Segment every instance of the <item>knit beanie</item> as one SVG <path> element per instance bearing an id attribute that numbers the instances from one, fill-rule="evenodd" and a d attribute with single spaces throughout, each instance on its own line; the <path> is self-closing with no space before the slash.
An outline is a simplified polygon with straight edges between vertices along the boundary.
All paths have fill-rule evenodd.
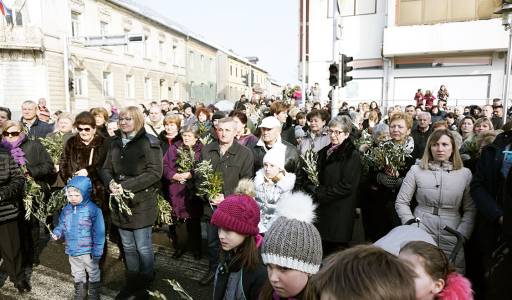
<path id="1" fill-rule="evenodd" d="M 272 164 L 277 167 L 281 170 L 285 170 L 285 151 L 282 151 L 282 149 L 276 148 L 271 148 L 265 155 L 263 159 L 263 163 L 268 163 Z"/>
<path id="2" fill-rule="evenodd" d="M 295 192 L 289 197 L 284 198 L 279 201 L 277 205 L 277 215 L 279 216 L 266 233 L 264 238 L 262 250 L 262 259 L 265 264 L 274 264 L 279 266 L 304 272 L 308 274 L 314 274 L 318 272 L 322 261 L 322 247 L 320 234 L 313 224 L 315 217 L 314 211 L 316 206 L 310 196 L 301 192 Z"/>
<path id="3" fill-rule="evenodd" d="M 211 219 L 211 224 L 230 231 L 234 231 L 240 234 L 247 235 L 257 235 L 259 232 L 258 225 L 260 221 L 260 213 L 259 206 L 253 198 L 247 195 L 239 194 L 235 194 L 227 197 L 218 205 Z"/>

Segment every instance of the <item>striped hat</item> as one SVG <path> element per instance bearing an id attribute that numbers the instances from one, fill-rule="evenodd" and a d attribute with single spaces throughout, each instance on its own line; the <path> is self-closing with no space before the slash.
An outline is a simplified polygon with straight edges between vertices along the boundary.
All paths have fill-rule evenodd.
<path id="1" fill-rule="evenodd" d="M 262 250 L 262 259 L 265 264 L 272 264 L 287 268 L 304 272 L 308 274 L 314 274 L 318 272 L 322 259 L 322 247 L 320 234 L 313 224 L 315 217 L 314 211 L 316 207 L 313 202 L 310 196 L 301 192 L 297 192 L 288 197 L 282 199 L 278 202 L 277 213 L 279 216 L 266 233 L 264 239 Z"/>

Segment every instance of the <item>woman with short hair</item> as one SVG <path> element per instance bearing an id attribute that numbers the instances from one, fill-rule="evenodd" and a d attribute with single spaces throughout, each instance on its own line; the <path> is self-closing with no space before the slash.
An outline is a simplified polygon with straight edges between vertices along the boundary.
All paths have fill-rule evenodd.
<path id="1" fill-rule="evenodd" d="M 117 208 L 111 211 L 113 225 L 118 226 L 123 246 L 126 265 L 126 285 L 116 297 L 123 299 L 131 297 L 138 298 L 148 298 L 147 288 L 154 277 L 154 256 L 152 244 L 152 226 L 156 220 L 156 206 L 157 194 L 160 189 L 160 181 L 162 174 L 162 153 L 159 140 L 155 137 L 146 133 L 144 127 L 144 117 L 139 107 L 129 106 L 121 110 L 119 114 L 119 130 L 113 139 L 102 170 L 102 178 L 104 183 L 109 189 L 111 193 L 119 195 L 126 191 L 132 192 L 135 196 L 125 202 L 131 210 L 131 215 L 121 212 Z"/>
<path id="2" fill-rule="evenodd" d="M 101 107 L 96 107 L 91 109 L 90 108 L 90 112 L 93 116 L 95 120 L 97 131 L 97 133 L 103 137 L 103 138 L 107 138 L 111 136 L 109 135 L 107 125 L 109 122 L 109 117 L 108 112 L 105 108 Z"/>
<path id="3" fill-rule="evenodd" d="M 337 251 L 348 247 L 348 243 L 351 239 L 357 200 L 357 194 L 361 171 L 361 164 L 359 152 L 349 137 L 352 129 L 352 122 L 350 118 L 346 116 L 342 116 L 334 119 L 329 122 L 327 133 L 330 139 L 330 143 L 318 152 L 318 172 L 319 186 L 315 188 L 313 194 L 318 204 L 317 212 L 318 216 L 316 224 L 322 239 L 322 246 L 325 256 Z"/>
<path id="4" fill-rule="evenodd" d="M 163 162 L 163 176 L 165 180 L 169 182 L 167 195 L 173 209 L 173 216 L 174 224 L 171 233 L 171 239 L 176 249 L 173 258 L 179 258 L 189 249 L 197 260 L 201 258 L 201 231 L 200 220 L 203 213 L 203 204 L 200 198 L 196 196 L 194 184 L 192 178 L 193 170 L 182 170 L 178 163 L 181 158 L 179 153 L 193 153 L 193 161 L 199 161 L 203 146 L 199 140 L 197 127 L 192 125 L 181 128 L 181 140 L 171 145 L 168 150 L 164 155 Z M 175 229 L 177 225 L 185 225 L 188 237 L 179 236 L 180 231 Z"/>
<path id="5" fill-rule="evenodd" d="M 176 114 L 172 114 L 164 117 L 163 124 L 165 129 L 158 135 L 158 139 L 159 139 L 161 143 L 162 153 L 165 154 L 169 148 L 169 146 L 182 140 L 179 134 L 181 128 L 182 120 L 180 116 Z"/>

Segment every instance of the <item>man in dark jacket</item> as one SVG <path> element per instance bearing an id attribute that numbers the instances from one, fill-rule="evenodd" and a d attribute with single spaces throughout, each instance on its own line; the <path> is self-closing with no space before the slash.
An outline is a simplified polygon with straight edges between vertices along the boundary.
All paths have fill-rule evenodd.
<path id="1" fill-rule="evenodd" d="M 421 159 L 423 155 L 426 145 L 428 138 L 432 131 L 431 126 L 431 117 L 430 113 L 426 112 L 422 112 L 417 115 L 417 126 L 412 130 L 411 135 L 414 141 L 414 149 L 412 155 L 414 159 Z"/>
<path id="2" fill-rule="evenodd" d="M 474 263 L 467 265 L 467 275 L 474 282 L 483 282 L 482 275 L 489 263 L 492 254 L 496 249 L 499 237 L 502 233 L 503 215 L 503 190 L 506 176 L 508 173 L 512 162 L 505 159 L 503 151 L 508 150 L 512 150 L 512 131 L 507 131 L 498 135 L 493 143 L 483 148 L 473 176 L 470 188 L 471 195 L 477 207 L 478 211 L 473 236 L 469 242 L 468 262 L 472 261 Z M 479 292 L 479 287 L 475 285 L 475 291 Z"/>
<path id="3" fill-rule="evenodd" d="M 264 118 L 259 126 L 261 130 L 261 138 L 252 149 L 254 156 L 254 173 L 263 167 L 263 158 L 268 150 L 275 147 L 280 148 L 285 152 L 285 170 L 296 175 L 295 189 L 299 188 L 303 183 L 303 175 L 301 159 L 297 148 L 291 144 L 281 139 L 281 124 L 277 118 L 271 116 Z"/>
<path id="4" fill-rule="evenodd" d="M 2 267 L 20 292 L 30 291 L 30 287 L 23 275 L 21 250 L 18 223 L 20 196 L 22 194 L 25 181 L 24 177 L 20 169 L 9 153 L 4 149 L 0 149 L 0 163 L 3 167 L 0 172 L 0 253 L 3 260 Z"/>
<path id="5" fill-rule="evenodd" d="M 37 117 L 37 104 L 32 101 L 28 100 L 22 103 L 22 120 L 23 125 L 27 130 L 29 138 L 42 138 L 46 136 L 53 131 L 53 125 L 40 121 Z"/>
<path id="6" fill-rule="evenodd" d="M 236 124 L 232 118 L 224 118 L 218 120 L 217 130 L 218 140 L 207 145 L 203 149 L 201 155 L 201 161 L 210 160 L 214 171 L 222 172 L 223 184 L 222 194 L 213 199 L 208 199 L 212 210 L 227 196 L 233 193 L 240 179 L 253 177 L 253 164 L 254 160 L 251 150 L 241 145 L 234 140 L 236 133 Z M 218 228 L 208 223 L 207 233 L 208 243 L 209 270 L 201 280 L 201 284 L 206 285 L 212 282 L 218 265 L 219 247 Z"/>

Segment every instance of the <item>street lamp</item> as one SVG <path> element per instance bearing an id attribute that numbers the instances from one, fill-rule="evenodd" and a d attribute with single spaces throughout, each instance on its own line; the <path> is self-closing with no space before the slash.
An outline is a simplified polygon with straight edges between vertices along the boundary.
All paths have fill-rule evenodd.
<path id="1" fill-rule="evenodd" d="M 512 24 L 512 0 L 503 0 L 501 9 L 500 9 L 494 13 L 502 15 L 502 25 L 506 28 L 504 29 L 509 31 L 509 37 L 507 55 L 506 68 L 504 88 L 503 99 L 504 112 L 503 117 L 503 125 L 506 123 L 508 115 L 508 99 L 509 81 L 511 69 L 512 61 L 512 54 L 511 50 L 512 46 L 512 32 L 511 28 Z"/>

